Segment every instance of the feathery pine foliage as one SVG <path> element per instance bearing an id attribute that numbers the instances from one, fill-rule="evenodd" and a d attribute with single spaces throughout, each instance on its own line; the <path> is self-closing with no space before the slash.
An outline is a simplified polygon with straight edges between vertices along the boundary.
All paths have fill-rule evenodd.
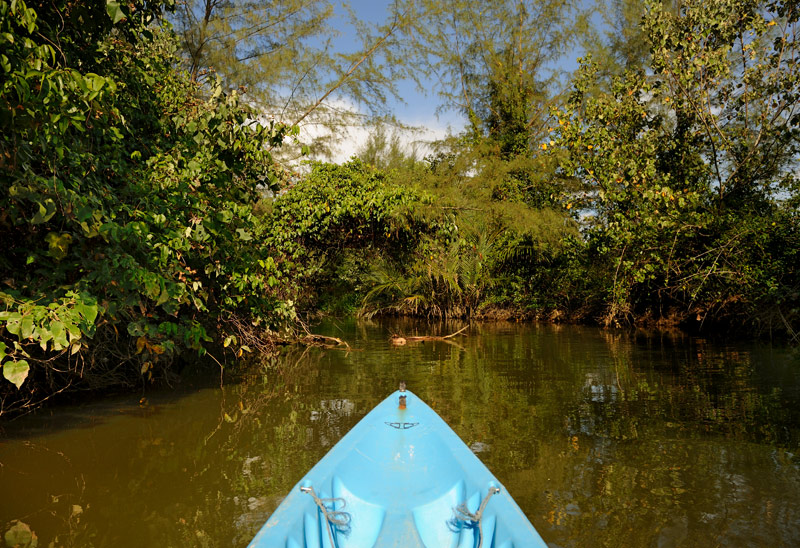
<path id="1" fill-rule="evenodd" d="M 288 142 L 280 156 L 299 158 L 305 150 L 311 150 L 319 155 L 328 154 L 341 136 L 342 127 L 357 126 L 377 116 L 388 114 L 387 102 L 390 97 L 399 98 L 397 83 L 414 70 L 411 66 L 398 57 L 387 63 L 386 52 L 398 48 L 396 36 L 413 18 L 408 14 L 394 9 L 383 23 L 364 22 L 346 2 L 336 6 L 347 13 L 336 12 L 330 0 L 277 0 L 266 2 L 247 0 L 188 0 L 177 4 L 174 12 L 169 18 L 181 39 L 182 58 L 194 81 L 212 85 L 219 77 L 224 88 L 245 91 L 248 103 L 264 114 L 284 124 L 303 126 L 306 120 L 314 138 L 304 135 L 302 144 L 298 139 Z M 349 51 L 343 51 L 335 41 L 343 33 L 360 43 Z"/>
<path id="2" fill-rule="evenodd" d="M 647 9 L 646 1 L 641 0 L 597 0 L 594 8 L 581 15 L 577 27 L 578 41 L 584 51 L 591 53 L 593 62 L 597 64 L 598 79 L 595 83 L 602 86 L 607 92 L 614 76 L 620 77 L 628 70 L 636 71 L 648 65 L 650 57 L 650 44 L 644 28 L 641 23 Z M 671 0 L 662 0 L 663 9 L 672 9 L 676 3 Z M 602 21 L 602 25 L 594 24 L 598 19 Z"/>
<path id="3" fill-rule="evenodd" d="M 531 1 L 502 0 L 479 6 L 463 0 L 410 0 L 400 3 L 407 12 L 416 14 L 412 24 L 402 30 L 407 34 L 397 55 L 412 60 L 419 74 L 431 75 L 436 81 L 436 91 L 444 102 L 443 108 L 462 112 L 475 130 L 484 134 L 503 122 L 523 120 L 527 128 L 543 131 L 549 111 L 541 106 L 551 99 L 556 75 L 551 63 L 569 50 L 574 11 L 570 3 L 563 0 Z M 500 105 L 507 107 L 505 111 L 496 109 Z M 511 130 L 509 136 L 519 133 Z M 498 101 L 500 97 L 511 99 Z"/>
<path id="4" fill-rule="evenodd" d="M 213 86 L 215 74 L 230 88 L 244 87 L 251 88 L 269 105 L 276 87 L 285 85 L 290 74 L 295 74 L 295 67 L 300 64 L 307 68 L 324 52 L 311 46 L 311 39 L 332 33 L 328 23 L 333 14 L 333 7 L 329 3 L 304 0 L 282 0 L 270 2 L 256 2 L 245 0 L 191 0 L 177 4 L 170 18 L 180 39 L 183 51 L 187 58 L 188 70 L 193 81 L 210 81 Z"/>

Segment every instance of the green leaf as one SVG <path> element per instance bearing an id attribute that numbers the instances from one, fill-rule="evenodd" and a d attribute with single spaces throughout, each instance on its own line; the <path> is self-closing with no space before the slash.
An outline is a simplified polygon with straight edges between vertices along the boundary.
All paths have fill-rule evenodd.
<path id="1" fill-rule="evenodd" d="M 20 324 L 22 319 L 22 315 L 13 311 L 12 313 L 9 313 L 6 319 L 6 328 L 11 334 L 19 336 L 20 328 Z"/>
<path id="2" fill-rule="evenodd" d="M 133 322 L 127 325 L 127 330 L 128 334 L 132 336 L 138 337 L 144 335 L 145 333 L 144 325 L 140 322 Z"/>
<path id="3" fill-rule="evenodd" d="M 19 389 L 27 377 L 30 369 L 26 360 L 20 360 L 15 362 L 9 362 L 2 365 L 3 375 L 6 379 L 16 385 L 17 389 Z"/>
<path id="4" fill-rule="evenodd" d="M 170 295 L 166 288 L 164 288 L 160 293 L 156 302 L 156 305 L 159 306 L 170 300 Z"/>
<path id="5" fill-rule="evenodd" d="M 14 521 L 15 524 L 5 533 L 4 538 L 6 546 L 24 548 L 36 548 L 38 545 L 38 539 L 36 535 L 26 523 L 19 521 Z"/>
<path id="6" fill-rule="evenodd" d="M 111 18 L 114 25 L 121 20 L 126 17 L 121 5 L 117 0 L 107 0 L 106 5 L 106 11 Z"/>
<path id="7" fill-rule="evenodd" d="M 80 222 L 84 222 L 88 220 L 93 216 L 94 212 L 94 207 L 87 205 L 85 205 L 78 208 L 75 213 L 76 217 Z"/>
<path id="8" fill-rule="evenodd" d="M 86 73 L 85 77 L 90 86 L 90 89 L 94 91 L 100 91 L 104 87 L 106 83 L 106 79 L 99 75 L 94 73 Z"/>
<path id="9" fill-rule="evenodd" d="M 230 223 L 233 218 L 233 214 L 234 213 L 229 210 L 225 209 L 218 213 L 220 221 L 224 223 Z"/>
<path id="10" fill-rule="evenodd" d="M 81 331 L 78 326 L 72 323 L 66 323 L 65 326 L 67 330 L 69 345 L 76 341 L 78 341 L 81 337 Z"/>
<path id="11" fill-rule="evenodd" d="M 48 221 L 56 214 L 56 206 L 55 201 L 49 198 L 41 202 L 38 203 L 38 210 L 31 220 L 31 224 L 40 224 Z"/>
<path id="12" fill-rule="evenodd" d="M 64 323 L 58 320 L 51 322 L 50 326 L 50 330 L 53 336 L 54 348 L 56 350 L 61 350 L 68 345 L 67 336 L 67 332 Z"/>
<path id="13" fill-rule="evenodd" d="M 161 288 L 158 279 L 156 275 L 150 275 L 145 278 L 144 283 L 145 295 L 149 298 L 154 300 L 158 299 L 161 292 Z"/>
<path id="14" fill-rule="evenodd" d="M 23 317 L 20 324 L 20 336 L 22 339 L 26 339 L 30 338 L 33 333 L 34 328 L 33 321 L 33 317 L 29 314 Z"/>
<path id="15" fill-rule="evenodd" d="M 43 351 L 47 351 L 48 342 L 52 339 L 52 333 L 48 330 L 38 330 L 37 335 L 39 342 L 40 347 Z"/>
<path id="16" fill-rule="evenodd" d="M 49 245 L 48 254 L 58 261 L 64 259 L 67 255 L 69 247 L 72 241 L 72 237 L 70 234 L 66 233 L 60 235 L 54 232 L 51 232 L 46 235 L 45 239 Z"/>
<path id="17" fill-rule="evenodd" d="M 88 323 L 93 324 L 98 314 L 98 306 L 96 303 L 90 304 L 83 302 L 78 302 L 75 306 L 75 311 L 79 313 Z"/>
<path id="18" fill-rule="evenodd" d="M 5 358 L 7 355 L 5 349 L 6 351 L 6 345 L 4 342 L 0 342 L 0 364 L 2 364 L 2 362 Z"/>

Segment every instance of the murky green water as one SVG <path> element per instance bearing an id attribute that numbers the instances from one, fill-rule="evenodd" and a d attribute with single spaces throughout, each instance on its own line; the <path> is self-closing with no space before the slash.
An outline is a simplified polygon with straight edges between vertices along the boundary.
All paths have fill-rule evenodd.
<path id="1" fill-rule="evenodd" d="M 40 546 L 122 547 L 244 546 L 295 482 L 349 429 L 403 379 L 444 418 L 505 485 L 550 546 L 704 546 L 800 546 L 800 363 L 785 350 L 752 344 L 722 345 L 685 337 L 626 334 L 585 328 L 514 325 L 476 325 L 467 338 L 395 348 L 387 343 L 390 332 L 407 334 L 456 331 L 461 325 L 331 322 L 315 329 L 348 340 L 353 352 L 313 349 L 289 353 L 270 367 L 255 365 L 244 380 L 218 388 L 192 388 L 190 381 L 173 392 L 147 394 L 147 402 L 139 405 L 139 395 L 106 400 L 79 407 L 60 407 L 6 424 L 0 432 L 0 534 L 20 519 L 36 533 Z"/>

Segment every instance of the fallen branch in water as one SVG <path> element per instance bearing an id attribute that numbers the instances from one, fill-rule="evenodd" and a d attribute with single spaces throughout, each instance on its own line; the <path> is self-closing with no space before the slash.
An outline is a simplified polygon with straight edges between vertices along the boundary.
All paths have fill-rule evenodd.
<path id="1" fill-rule="evenodd" d="M 335 337 L 325 336 L 316 334 L 308 333 L 303 337 L 299 338 L 298 342 L 311 346 L 321 346 L 327 348 L 334 348 L 340 346 L 344 346 L 350 351 L 350 347 L 347 342 Z"/>
<path id="2" fill-rule="evenodd" d="M 305 332 L 305 336 L 299 336 L 294 340 L 288 342 L 293 343 L 297 343 L 304 344 L 308 346 L 317 346 L 327 348 L 345 347 L 348 351 L 352 350 L 350 346 L 347 342 L 335 337 L 316 334 L 310 332 L 306 324 L 298 320 L 298 322 Z"/>
<path id="3" fill-rule="evenodd" d="M 288 345 L 299 344 L 309 346 L 316 346 L 326 348 L 334 348 L 343 347 L 350 351 L 352 349 L 348 343 L 338 338 L 310 333 L 305 334 L 307 335 L 292 337 L 282 337 L 272 336 L 272 342 L 277 345 Z"/>
<path id="4" fill-rule="evenodd" d="M 396 334 L 391 336 L 390 339 L 391 344 L 396 345 L 403 345 L 409 342 L 441 341 L 443 341 L 454 337 L 460 334 L 464 331 L 469 328 L 469 324 L 458 331 L 448 335 L 442 336 L 412 336 L 404 337 Z"/>

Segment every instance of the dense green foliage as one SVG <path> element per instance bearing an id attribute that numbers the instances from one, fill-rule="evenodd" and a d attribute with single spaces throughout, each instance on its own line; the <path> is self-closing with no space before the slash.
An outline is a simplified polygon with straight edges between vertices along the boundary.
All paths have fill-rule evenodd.
<path id="1" fill-rule="evenodd" d="M 609 93 L 586 95 L 598 81 L 593 63 L 585 62 L 576 80 L 574 94 L 560 114 L 559 141 L 570 153 L 561 170 L 582 180 L 586 188 L 580 198 L 586 214 L 587 251 L 597 258 L 596 266 L 608 279 L 605 322 L 632 321 L 643 316 L 727 320 L 737 324 L 756 320 L 769 328 L 788 329 L 798 318 L 798 253 L 800 241 L 796 200 L 797 145 L 799 136 L 797 102 L 799 88 L 794 33 L 798 15 L 793 5 L 752 2 L 687 2 L 676 12 L 652 4 L 642 24 L 652 49 L 651 74 L 636 70 L 614 80 Z"/>
<path id="2" fill-rule="evenodd" d="M 25 392 L 26 398 L 8 400 L 25 406 L 73 383 L 82 387 L 103 386 L 163 374 L 162 367 L 187 348 L 202 352 L 213 336 L 236 335 L 226 322 L 236 318 L 270 327 L 293 311 L 270 295 L 276 269 L 264 246 L 253 246 L 265 228 L 253 214 L 260 186 L 275 187 L 276 173 L 267 148 L 280 144 L 286 129 L 255 125 L 235 94 L 224 96 L 218 89 L 203 99 L 187 76 L 175 70 L 175 43 L 171 35 L 148 26 L 160 6 L 78 5 L 76 14 L 62 5 L 66 27 L 57 29 L 60 47 L 55 47 L 47 7 L 40 13 L 18 1 L 2 4 L 3 65 L 0 220 L 0 237 L 6 246 L 0 259 L 3 338 L 0 357 L 4 376 Z M 86 25 L 85 8 L 98 28 Z M 0 396 L 9 392 L 5 382 Z"/>
<path id="3" fill-rule="evenodd" d="M 410 162 L 386 172 L 356 160 L 343 165 L 315 164 L 310 174 L 271 204 L 269 244 L 282 257 L 278 263 L 284 279 L 292 281 L 301 309 L 312 310 L 318 306 L 329 311 L 369 314 L 410 314 L 441 317 L 474 315 L 484 306 L 512 307 L 530 315 L 557 308 L 565 296 L 555 283 L 562 273 L 540 267 L 563 259 L 567 249 L 563 240 L 578 237 L 577 224 L 567 215 L 550 207 L 531 207 L 525 200 L 534 201 L 536 183 L 525 191 L 508 182 L 525 167 L 527 174 L 535 168 L 523 161 L 511 162 L 496 158 L 492 152 L 477 152 L 466 155 L 444 155 L 421 162 Z M 546 295 L 547 306 L 531 307 L 531 291 L 540 296 Z"/>
<path id="4" fill-rule="evenodd" d="M 365 265 L 380 256 L 400 263 L 419 240 L 421 234 L 432 229 L 425 220 L 413 217 L 413 206 L 422 206 L 431 200 L 425 195 L 390 181 L 386 173 L 369 167 L 356 159 L 345 165 L 315 164 L 310 174 L 284 194 L 276 198 L 267 221 L 270 227 L 266 242 L 280 256 L 278 268 L 287 281 L 286 290 L 297 296 L 305 306 L 314 305 L 317 296 L 334 290 L 353 289 L 360 283 L 358 272 Z"/>

